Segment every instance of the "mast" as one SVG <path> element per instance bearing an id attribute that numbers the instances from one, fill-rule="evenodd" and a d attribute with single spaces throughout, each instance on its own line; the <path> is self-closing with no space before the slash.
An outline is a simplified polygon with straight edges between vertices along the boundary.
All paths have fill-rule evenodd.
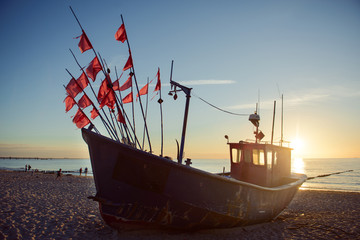
<path id="1" fill-rule="evenodd" d="M 273 117 L 272 128 L 271 140 L 271 144 L 273 144 L 273 140 L 274 130 L 275 116 L 276 105 L 276 101 L 274 101 Z"/>
<path id="2" fill-rule="evenodd" d="M 180 150 L 178 159 L 178 163 L 182 165 L 182 161 L 184 152 L 185 139 L 187 123 L 189 106 L 190 101 L 191 93 L 192 88 L 189 88 L 182 85 L 174 81 L 170 80 L 170 84 L 175 87 L 173 91 L 176 94 L 177 90 L 176 91 L 176 87 L 179 87 L 186 95 L 186 100 L 184 116 L 183 125 L 181 142 L 180 146 Z M 174 97 L 174 99 L 176 99 L 176 95 Z"/>
<path id="3" fill-rule="evenodd" d="M 282 102 L 281 113 L 281 135 L 280 146 L 282 146 L 283 142 L 283 93 L 281 97 Z"/>

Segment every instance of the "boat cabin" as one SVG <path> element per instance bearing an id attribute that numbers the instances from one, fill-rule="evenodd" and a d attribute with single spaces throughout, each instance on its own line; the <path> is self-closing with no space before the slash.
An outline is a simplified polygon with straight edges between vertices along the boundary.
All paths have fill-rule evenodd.
<path id="1" fill-rule="evenodd" d="M 284 184 L 286 180 L 291 174 L 291 148 L 284 147 L 270 144 L 257 143 L 253 143 L 240 141 L 239 143 L 228 143 L 230 147 L 231 171 L 230 173 L 232 178 L 242 181 L 266 187 L 275 187 Z"/>

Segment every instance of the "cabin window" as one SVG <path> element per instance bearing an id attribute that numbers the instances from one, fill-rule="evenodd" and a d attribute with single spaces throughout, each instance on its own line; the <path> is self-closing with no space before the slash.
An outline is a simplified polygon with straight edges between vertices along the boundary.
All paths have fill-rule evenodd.
<path id="1" fill-rule="evenodd" d="M 241 160 L 241 154 L 242 150 L 234 148 L 232 148 L 232 159 L 233 163 L 239 163 Z"/>
<path id="2" fill-rule="evenodd" d="M 247 163 L 251 163 L 252 162 L 251 159 L 251 151 L 247 149 L 245 149 L 244 152 L 244 161 Z"/>
<path id="3" fill-rule="evenodd" d="M 274 153 L 273 164 L 274 166 L 277 165 L 278 154 L 279 154 L 276 150 Z"/>
<path id="4" fill-rule="evenodd" d="M 272 155 L 273 157 L 272 153 L 274 152 L 270 151 L 267 151 L 267 168 L 270 169 L 271 169 L 272 163 Z"/>
<path id="5" fill-rule="evenodd" d="M 265 159 L 264 150 L 262 149 L 253 149 L 253 164 L 256 165 L 265 165 Z"/>

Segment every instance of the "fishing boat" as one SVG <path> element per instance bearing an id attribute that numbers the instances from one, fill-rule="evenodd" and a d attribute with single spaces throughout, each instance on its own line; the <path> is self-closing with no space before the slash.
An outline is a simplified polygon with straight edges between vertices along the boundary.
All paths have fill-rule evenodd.
<path id="1" fill-rule="evenodd" d="M 137 149 L 132 146 L 105 137 L 85 128 L 81 129 L 83 138 L 88 145 L 97 193 L 92 199 L 98 201 L 102 217 L 107 224 L 117 229 L 140 228 L 166 228 L 183 230 L 209 228 L 225 228 L 259 223 L 269 221 L 277 217 L 288 205 L 301 185 L 306 179 L 306 175 L 291 173 L 291 148 L 259 142 L 263 135 L 258 129 L 260 117 L 256 114 L 251 114 L 249 119 L 256 127 L 256 142 L 228 142 L 230 152 L 231 172 L 215 174 L 191 167 L 189 158 L 183 165 L 181 157 L 176 161 Z M 173 81 L 175 85 L 188 91 L 189 89 Z"/>
<path id="2" fill-rule="evenodd" d="M 291 148 L 282 145 L 282 140 L 279 145 L 260 141 L 265 136 L 259 129 L 260 116 L 256 112 L 248 118 L 256 128 L 254 141 L 242 141 L 230 142 L 228 136 L 226 136 L 230 157 L 231 168 L 229 172 L 213 173 L 192 167 L 190 158 L 184 161 L 184 154 L 187 119 L 192 89 L 172 80 L 172 63 L 170 79 L 171 91 L 168 93 L 176 99 L 178 91 L 185 93 L 186 99 L 181 141 L 175 161 L 163 155 L 163 140 L 161 142 L 161 154 L 157 155 L 152 150 L 147 124 L 140 96 L 147 94 L 149 82 L 139 91 L 130 49 L 122 16 L 122 24 L 115 35 L 116 40 L 121 42 L 128 41 L 129 57 L 120 76 L 115 82 L 111 81 L 110 72 L 100 55 L 94 49 L 73 10 L 70 8 L 82 30 L 79 45 L 81 53 L 92 49 L 95 56 L 85 71 L 73 55 L 82 73 L 77 80 L 71 74 L 71 80 L 65 88 L 67 93 L 65 101 L 66 111 L 77 105 L 78 109 L 72 121 L 81 129 L 83 138 L 88 146 L 96 189 L 96 195 L 89 198 L 98 202 L 102 218 L 110 226 L 116 229 L 157 228 L 188 230 L 210 228 L 226 228 L 266 222 L 276 218 L 289 204 L 306 177 L 302 174 L 291 173 Z M 120 92 L 132 86 L 132 78 L 135 84 L 144 122 L 143 144 L 140 144 L 139 138 L 135 132 L 135 120 L 131 121 L 127 116 L 123 104 L 133 102 L 132 91 L 123 99 Z M 95 81 L 98 72 L 102 72 L 105 78 L 101 84 L 97 95 L 87 77 Z M 155 92 L 159 92 L 159 102 L 162 116 L 160 72 L 158 68 Z M 93 122 L 95 118 L 103 123 L 108 135 L 101 134 Z M 120 88 L 119 81 L 124 72 L 130 70 L 129 78 Z M 94 95 L 91 100 L 85 89 L 89 84 Z M 92 106 L 91 119 L 86 115 L 85 108 Z M 147 135 L 150 150 L 145 152 L 144 143 Z M 79 93 L 83 96 L 79 100 L 75 99 Z M 109 113 L 103 110 L 108 107 Z M 163 128 L 162 129 L 161 137 L 163 139 Z"/>

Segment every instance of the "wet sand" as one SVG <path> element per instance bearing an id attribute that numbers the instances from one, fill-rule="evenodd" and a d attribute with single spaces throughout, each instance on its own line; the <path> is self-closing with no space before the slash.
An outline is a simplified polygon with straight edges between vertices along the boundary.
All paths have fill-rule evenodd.
<path id="1" fill-rule="evenodd" d="M 360 239 L 360 193 L 313 191 L 299 191 L 290 205 L 277 219 L 271 222 L 251 226 L 226 229 L 214 229 L 191 232 L 168 232 L 156 230 L 150 230 L 118 232 L 105 225 L 100 216 L 97 203 L 86 197 L 95 195 L 95 186 L 91 177 L 68 176 L 64 175 L 61 179 L 56 180 L 56 175 L 39 173 L 0 171 L 0 239 L 151 239 L 230 239 Z"/>

